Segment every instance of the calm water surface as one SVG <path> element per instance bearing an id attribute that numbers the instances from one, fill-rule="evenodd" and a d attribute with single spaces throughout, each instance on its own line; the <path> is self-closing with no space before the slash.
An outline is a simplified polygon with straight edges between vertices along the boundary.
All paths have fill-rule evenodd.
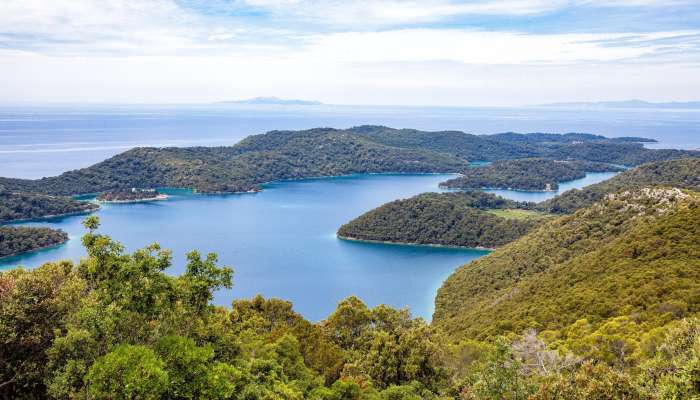
<path id="1" fill-rule="evenodd" d="M 322 319 L 333 309 L 337 301 L 349 295 L 357 295 L 371 305 L 383 303 L 399 307 L 409 307 L 415 315 L 430 318 L 436 290 L 455 268 L 487 253 L 479 250 L 471 250 L 361 243 L 338 240 L 334 234 L 340 225 L 368 210 L 386 202 L 428 191 L 438 191 L 437 184 L 453 175 L 360 175 L 347 177 L 309 180 L 270 184 L 262 193 L 237 195 L 194 195 L 178 193 L 166 201 L 145 203 L 104 205 L 97 214 L 102 222 L 101 231 L 111 235 L 132 250 L 156 241 L 174 252 L 174 267 L 168 272 L 175 274 L 183 272 L 184 254 L 191 249 L 218 253 L 221 263 L 235 268 L 234 289 L 218 292 L 215 299 L 216 304 L 229 305 L 232 299 L 249 297 L 258 294 L 292 300 L 296 309 L 312 320 Z M 69 233 L 72 240 L 61 246 L 0 261 L 0 269 L 22 265 L 33 267 L 57 259 L 78 259 L 85 254 L 78 238 L 85 232 L 80 224 L 83 217 L 73 216 L 45 222 L 22 224 L 60 228 Z M 501 193 L 520 197 L 526 192 Z M 536 196 L 553 196 L 553 193 L 537 193 Z M 584 182 L 596 180 L 595 175 Z"/>

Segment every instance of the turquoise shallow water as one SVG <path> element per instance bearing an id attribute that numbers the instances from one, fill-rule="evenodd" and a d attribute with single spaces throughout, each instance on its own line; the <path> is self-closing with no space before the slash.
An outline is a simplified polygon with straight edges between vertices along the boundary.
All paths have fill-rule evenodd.
<path id="1" fill-rule="evenodd" d="M 185 253 L 192 249 L 218 253 L 221 263 L 235 269 L 233 289 L 217 292 L 215 300 L 216 304 L 228 305 L 235 298 L 243 298 L 259 294 L 291 300 L 296 310 L 313 320 L 322 319 L 332 311 L 338 301 L 350 295 L 356 295 L 371 305 L 383 303 L 398 307 L 409 307 L 415 315 L 431 318 L 436 290 L 455 268 L 487 253 L 487 251 L 362 243 L 339 240 L 334 234 L 340 225 L 366 211 L 386 202 L 428 191 L 438 191 L 437 185 L 452 175 L 368 175 L 274 183 L 260 193 L 235 195 L 194 195 L 179 191 L 168 200 L 159 202 L 105 205 L 97 214 L 102 222 L 102 231 L 111 235 L 132 250 L 157 240 L 163 247 L 173 249 L 174 263 L 170 273 L 176 274 L 182 271 Z M 0 269 L 20 265 L 34 267 L 48 261 L 63 259 L 78 260 L 84 253 L 79 240 L 84 231 L 80 223 L 83 216 L 73 216 L 49 221 L 23 224 L 60 228 L 69 233 L 71 240 L 61 246 L 0 261 Z M 505 195 L 524 195 L 524 192 L 512 192 Z M 539 197 L 554 193 L 537 193 Z"/>

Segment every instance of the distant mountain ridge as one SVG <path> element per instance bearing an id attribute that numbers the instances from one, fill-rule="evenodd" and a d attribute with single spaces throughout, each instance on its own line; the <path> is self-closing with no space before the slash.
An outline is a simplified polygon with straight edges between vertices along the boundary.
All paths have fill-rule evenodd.
<path id="1" fill-rule="evenodd" d="M 680 102 L 650 102 L 634 99 L 635 100 L 617 101 L 585 102 L 564 102 L 552 103 L 537 105 L 540 107 L 560 107 L 583 108 L 638 108 L 661 109 L 700 109 L 700 101 Z"/>
<path id="2" fill-rule="evenodd" d="M 218 104 L 240 104 L 263 105 L 322 105 L 323 103 L 316 101 L 309 100 L 291 99 L 283 99 L 276 97 L 257 97 L 245 100 L 223 101 Z"/>

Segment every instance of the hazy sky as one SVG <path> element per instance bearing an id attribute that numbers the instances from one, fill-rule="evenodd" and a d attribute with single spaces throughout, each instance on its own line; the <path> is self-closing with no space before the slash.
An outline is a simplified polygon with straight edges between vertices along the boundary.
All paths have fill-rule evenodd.
<path id="1" fill-rule="evenodd" d="M 516 105 L 563 101 L 615 100 L 637 98 L 653 101 L 700 100 L 700 0 L 507 0 L 501 1 L 393 0 L 0 0 L 0 101 L 99 102 L 206 102 L 264 96 L 310 99 L 339 104 L 490 105 Z"/>

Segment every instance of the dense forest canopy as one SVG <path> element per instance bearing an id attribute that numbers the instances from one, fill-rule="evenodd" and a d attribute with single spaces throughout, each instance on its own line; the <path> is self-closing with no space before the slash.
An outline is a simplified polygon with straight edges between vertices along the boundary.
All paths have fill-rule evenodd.
<path id="1" fill-rule="evenodd" d="M 84 220 L 89 230 L 82 240 L 89 256 L 76 264 L 65 261 L 46 264 L 34 270 L 16 269 L 0 273 L 0 397 L 31 399 L 101 399 L 134 398 L 270 400 L 297 399 L 325 400 L 568 399 L 677 399 L 698 396 L 700 369 L 700 320 L 681 318 L 696 313 L 693 288 L 698 280 L 691 266 L 697 259 L 697 246 L 688 248 L 692 234 L 678 242 L 668 241 L 657 248 L 644 248 L 659 238 L 641 241 L 627 256 L 653 262 L 646 270 L 677 271 L 668 277 L 657 273 L 650 277 L 660 283 L 680 280 L 682 292 L 656 291 L 649 308 L 636 317 L 618 317 L 605 313 L 605 323 L 595 319 L 580 320 L 562 334 L 552 330 L 515 332 L 515 327 L 497 326 L 497 330 L 513 332 L 507 336 L 490 336 L 481 342 L 471 337 L 455 338 L 456 329 L 441 331 L 447 321 L 438 319 L 434 327 L 410 316 L 409 312 L 381 305 L 371 308 L 355 297 L 346 298 L 325 320 L 312 324 L 294 311 L 291 302 L 259 297 L 236 301 L 228 308 L 209 305 L 215 289 L 232 286 L 232 269 L 217 265 L 216 256 L 190 252 L 182 276 L 167 276 L 172 254 L 155 244 L 130 254 L 118 243 L 98 232 L 99 222 L 95 216 Z M 619 220 L 626 211 L 622 202 L 635 201 L 638 219 L 673 235 L 687 233 L 673 229 L 698 229 L 697 195 L 678 191 L 659 213 L 653 200 L 669 192 L 648 192 L 649 200 L 624 195 L 609 202 L 621 202 L 617 207 L 603 206 L 586 210 L 600 221 Z M 618 294 L 636 290 L 635 282 L 617 281 L 617 291 L 600 291 L 598 279 L 589 288 L 614 308 Z M 619 232 L 605 230 L 597 233 L 611 235 L 613 244 L 620 242 Z M 568 218 L 553 221 L 550 227 L 569 226 Z M 530 304 L 526 296 L 521 304 L 502 299 L 523 310 Z M 581 313 L 600 311 L 581 302 Z M 496 275 L 506 286 L 513 275 Z M 498 260 L 517 242 L 494 254 Z M 535 291 L 534 304 L 547 300 Z M 479 309 L 466 309 L 463 313 L 480 313 Z M 487 328 L 495 314 L 484 319 Z M 523 257 L 525 267 L 533 261 Z M 485 282 L 492 289 L 498 282 Z"/>
<path id="2" fill-rule="evenodd" d="M 48 228 L 26 227 L 0 226 L 0 257 L 5 257 L 19 254 L 63 243 L 68 240 L 68 235 L 61 230 L 57 230 Z"/>
<path id="3" fill-rule="evenodd" d="M 494 138 L 467 134 L 459 131 L 431 132 L 412 130 L 398 130 L 385 127 L 363 126 L 345 130 L 322 128 L 299 131 L 275 131 L 249 137 L 235 145 L 226 147 L 154 148 L 135 148 L 87 168 L 67 172 L 58 176 L 33 180 L 0 177 L 0 184 L 14 191 L 69 195 L 100 192 L 135 187 L 171 187 L 195 189 L 201 192 L 238 192 L 259 190 L 261 184 L 269 181 L 359 173 L 402 172 L 458 172 L 464 169 L 468 160 L 498 160 L 528 157 L 540 157 L 635 165 L 649 161 L 700 155 L 698 151 L 662 150 L 645 149 L 641 144 L 626 141 L 591 138 L 578 136 L 544 142 L 536 140 L 529 144 L 509 137 Z"/>
<path id="4" fill-rule="evenodd" d="M 33 193 L 12 192 L 4 189 L 0 185 L 0 223 L 18 220 L 24 220 L 41 218 L 53 216 L 86 212 L 93 211 L 99 207 L 94 204 L 75 200 L 69 197 L 63 196 L 55 196 Z"/>
<path id="5" fill-rule="evenodd" d="M 614 334 L 617 329 L 625 331 L 634 339 L 619 357 L 633 357 L 633 351 L 641 345 L 640 340 L 671 320 L 697 314 L 700 309 L 700 194 L 673 188 L 644 188 L 608 195 L 601 202 L 572 214 L 547 222 L 526 235 L 486 256 L 460 268 L 449 277 L 438 292 L 433 323 L 456 338 L 487 338 L 531 328 L 544 332 L 562 349 L 573 349 L 581 345 L 593 352 L 593 343 L 580 342 L 582 335 L 595 339 L 596 335 Z"/>
<path id="6" fill-rule="evenodd" d="M 505 244 L 523 235 L 543 221 L 547 215 L 531 212 L 525 218 L 504 217 L 507 213 L 496 214 L 492 210 L 510 211 L 514 209 L 531 209 L 532 204 L 519 203 L 479 191 L 469 192 L 439 193 L 425 193 L 408 199 L 398 200 L 385 204 L 360 216 L 344 225 L 338 231 L 338 235 L 343 238 L 374 241 L 469 247 L 480 247 L 491 248 Z"/>
<path id="7" fill-rule="evenodd" d="M 684 159 L 672 160 L 650 163 L 628 170 L 610 179 L 600 183 L 588 186 L 582 189 L 572 189 L 552 199 L 539 204 L 538 208 L 549 212 L 560 213 L 570 213 L 580 208 L 586 207 L 600 200 L 606 195 L 625 189 L 630 190 L 652 185 L 675 187 L 692 190 L 700 191 L 700 158 L 686 158 Z"/>
<path id="8" fill-rule="evenodd" d="M 441 187 L 456 189 L 478 189 L 482 188 L 528 190 L 532 191 L 557 190 L 559 182 L 564 182 L 585 177 L 587 172 L 618 172 L 625 169 L 610 164 L 581 161 L 565 161 L 537 158 L 496 161 L 488 165 L 465 169 L 459 177 L 447 181 L 440 184 Z"/>

